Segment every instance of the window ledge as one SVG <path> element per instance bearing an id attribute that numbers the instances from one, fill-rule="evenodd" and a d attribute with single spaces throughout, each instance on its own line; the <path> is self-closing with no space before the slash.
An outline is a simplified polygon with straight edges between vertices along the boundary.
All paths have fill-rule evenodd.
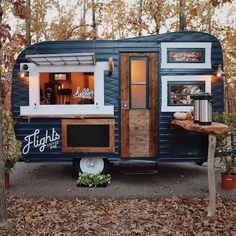
<path id="1" fill-rule="evenodd" d="M 23 118 L 27 119 L 42 118 L 56 119 L 54 118 L 64 119 L 66 118 L 71 119 L 75 118 L 78 119 L 95 118 L 114 118 L 114 115 L 107 115 L 99 114 L 83 115 L 76 114 L 74 115 L 21 115 L 18 117 L 25 119 Z"/>
<path id="2" fill-rule="evenodd" d="M 80 117 L 96 117 L 101 116 L 105 117 L 109 116 L 110 117 L 114 116 L 114 106 L 108 106 L 88 105 L 41 105 L 36 107 L 28 106 L 21 106 L 20 109 L 20 117 L 36 117 L 40 118 L 41 117 L 50 118 L 63 117 L 61 118 L 68 117 L 73 117 L 71 118 Z"/>

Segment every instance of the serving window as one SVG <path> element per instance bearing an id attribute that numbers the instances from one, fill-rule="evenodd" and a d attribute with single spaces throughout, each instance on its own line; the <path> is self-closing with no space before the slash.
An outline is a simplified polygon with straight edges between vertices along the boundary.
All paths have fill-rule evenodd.
<path id="1" fill-rule="evenodd" d="M 115 124 L 113 119 L 90 119 L 78 120 L 62 119 L 62 152 L 71 152 L 92 153 L 90 152 L 97 153 L 107 153 L 107 152 L 111 153 L 115 151 Z"/>
<path id="2" fill-rule="evenodd" d="M 84 104 L 94 104 L 94 73 L 73 72 L 71 73 L 40 73 L 40 105 L 55 105 Z"/>
<path id="3" fill-rule="evenodd" d="M 94 64 L 82 64 L 76 65 L 72 64 L 60 65 L 38 65 L 38 63 L 27 63 L 29 70 L 29 75 L 27 79 L 29 86 L 29 106 L 20 106 L 20 115 L 30 117 L 64 117 L 97 116 L 109 117 L 114 115 L 114 105 L 104 105 L 105 98 L 104 83 L 104 72 L 109 70 L 109 66 L 108 62 L 97 62 Z"/>

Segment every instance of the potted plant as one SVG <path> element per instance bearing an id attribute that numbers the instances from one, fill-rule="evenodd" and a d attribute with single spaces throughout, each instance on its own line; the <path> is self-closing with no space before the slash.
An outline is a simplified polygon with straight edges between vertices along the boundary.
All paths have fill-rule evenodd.
<path id="1" fill-rule="evenodd" d="M 220 156 L 220 161 L 222 165 L 223 169 L 222 173 L 221 174 L 221 184 L 222 188 L 227 189 L 232 189 L 236 188 L 236 112 L 232 112 L 234 113 L 215 113 L 213 117 L 215 121 L 223 123 L 227 125 L 228 125 L 229 129 L 228 133 L 226 135 L 218 136 L 217 138 L 217 142 L 216 153 L 219 158 Z"/>
<path id="2" fill-rule="evenodd" d="M 99 174 L 93 174 L 83 173 L 79 173 L 79 176 L 76 182 L 77 186 L 84 187 L 106 187 L 109 183 L 110 185 L 111 178 L 109 174 L 105 175 Z"/>
<path id="3" fill-rule="evenodd" d="M 227 189 L 235 189 L 236 187 L 236 160 L 235 155 L 228 155 L 230 156 L 225 156 L 221 158 L 221 162 L 225 163 L 224 164 L 224 170 L 221 174 L 221 182 L 222 188 Z"/>
<path id="4" fill-rule="evenodd" d="M 3 138 L 3 148 L 4 168 L 4 173 L 5 171 L 4 179 L 5 187 L 6 189 L 10 187 L 9 175 L 16 163 L 19 159 L 21 154 L 21 143 L 17 140 L 16 139 L 13 127 L 14 123 L 14 122 L 9 113 L 8 111 L 2 110 L 2 118 Z"/>

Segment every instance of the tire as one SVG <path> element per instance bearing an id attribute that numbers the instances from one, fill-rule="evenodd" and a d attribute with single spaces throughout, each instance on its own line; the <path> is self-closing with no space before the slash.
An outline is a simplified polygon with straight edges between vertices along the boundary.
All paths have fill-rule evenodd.
<path id="1" fill-rule="evenodd" d="M 79 172 L 83 173 L 96 174 L 105 174 L 108 172 L 110 165 L 109 161 L 107 159 L 103 158 L 98 158 L 93 157 L 89 158 L 73 159 L 73 165 L 75 173 L 78 174 Z"/>
<path id="2" fill-rule="evenodd" d="M 205 161 L 198 161 L 194 163 L 198 165 L 201 166 L 202 166 L 204 162 Z"/>

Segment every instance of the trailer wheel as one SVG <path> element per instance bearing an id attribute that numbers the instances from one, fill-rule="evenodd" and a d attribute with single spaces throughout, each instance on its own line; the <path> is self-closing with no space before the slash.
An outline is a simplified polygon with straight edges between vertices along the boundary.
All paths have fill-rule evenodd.
<path id="1" fill-rule="evenodd" d="M 73 164 L 76 169 L 77 173 L 79 172 L 93 174 L 103 174 L 107 173 L 107 172 L 109 168 L 109 163 L 107 159 L 101 158 L 97 158 L 91 157 L 93 158 L 84 158 L 78 159 L 73 161 Z"/>
<path id="2" fill-rule="evenodd" d="M 197 165 L 202 166 L 204 162 L 205 161 L 199 161 L 195 162 Z"/>

